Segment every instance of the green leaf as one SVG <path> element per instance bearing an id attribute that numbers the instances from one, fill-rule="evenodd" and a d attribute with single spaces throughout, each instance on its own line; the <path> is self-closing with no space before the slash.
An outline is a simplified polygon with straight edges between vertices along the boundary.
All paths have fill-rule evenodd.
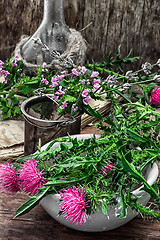
<path id="1" fill-rule="evenodd" d="M 74 97 L 70 95 L 67 95 L 64 99 L 64 101 L 69 102 L 76 102 L 77 99 Z"/>
<path id="2" fill-rule="evenodd" d="M 64 87 L 67 87 L 69 85 L 70 81 L 63 80 L 59 82 L 60 85 Z"/>
<path id="3" fill-rule="evenodd" d="M 24 86 L 23 89 L 24 94 L 26 95 L 31 89 L 29 86 Z"/>
<path id="4" fill-rule="evenodd" d="M 122 97 L 126 100 L 127 100 L 127 102 L 133 103 L 132 102 L 128 96 L 120 91 L 115 89 L 115 91 L 113 88 L 113 91 Z"/>
<path id="5" fill-rule="evenodd" d="M 158 199 L 159 202 L 160 199 L 157 193 L 152 186 L 150 186 L 146 180 L 144 178 L 135 168 L 133 164 L 128 162 L 123 153 L 122 153 L 120 154 L 119 155 L 121 159 L 121 161 L 125 171 L 129 173 L 133 178 L 144 184 L 144 187 L 140 189 L 143 190 L 144 190 L 150 194 L 154 199 Z"/>
<path id="6" fill-rule="evenodd" d="M 93 109 L 88 105 L 83 105 L 82 107 L 84 112 L 91 116 L 92 116 L 100 120 L 103 120 L 103 116 L 95 109 Z"/>
<path id="7" fill-rule="evenodd" d="M 133 138 L 137 140 L 142 142 L 146 142 L 146 139 L 144 138 L 137 132 L 132 129 L 127 129 L 127 133 Z"/>
<path id="8" fill-rule="evenodd" d="M 122 185 L 120 188 L 120 198 L 118 198 L 118 204 L 116 205 L 115 212 L 116 216 L 122 218 L 126 218 L 127 212 L 127 206 L 125 198 L 124 191 L 122 188 Z"/>
<path id="9" fill-rule="evenodd" d="M 50 188 L 51 187 L 46 187 L 48 188 L 41 188 L 39 192 L 35 195 L 32 197 L 26 202 L 22 205 L 21 206 L 15 213 L 15 217 L 14 215 L 15 218 L 19 216 L 21 216 L 27 213 L 37 205 L 38 205 L 41 199 L 45 197 L 46 194 Z"/>

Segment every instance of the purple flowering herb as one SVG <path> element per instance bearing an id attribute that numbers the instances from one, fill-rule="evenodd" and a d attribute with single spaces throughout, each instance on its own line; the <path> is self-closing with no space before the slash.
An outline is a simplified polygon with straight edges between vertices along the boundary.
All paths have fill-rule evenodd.
<path id="1" fill-rule="evenodd" d="M 45 62 L 43 62 L 42 67 L 45 68 L 47 67 L 47 63 Z"/>
<path id="2" fill-rule="evenodd" d="M 85 89 L 82 93 L 82 97 L 86 97 L 88 95 L 89 89 Z"/>
<path id="3" fill-rule="evenodd" d="M 59 88 L 57 92 L 54 94 L 59 95 L 64 95 L 66 93 L 62 90 L 62 86 L 59 86 Z"/>
<path id="4" fill-rule="evenodd" d="M 84 191 L 74 186 L 72 187 L 71 187 L 66 190 L 67 189 L 62 189 L 60 192 L 60 198 L 61 202 L 59 206 L 60 208 L 60 213 L 61 211 L 64 216 L 65 214 L 64 218 L 71 223 L 81 226 L 83 222 L 84 223 L 85 223 L 88 216 L 86 212 L 87 212 L 87 208 L 88 206 L 86 200 L 85 202 L 85 197 L 86 195 Z"/>
<path id="5" fill-rule="evenodd" d="M 93 78 L 97 77 L 99 74 L 99 72 L 95 71 L 93 71 L 90 77 Z"/>
<path id="6" fill-rule="evenodd" d="M 47 79 L 43 79 L 41 80 L 43 84 L 48 85 L 49 83 L 49 81 Z"/>
<path id="7" fill-rule="evenodd" d="M 84 66 L 83 65 L 81 69 L 83 74 L 85 74 L 87 71 L 86 67 Z"/>
<path id="8" fill-rule="evenodd" d="M 99 79 L 94 79 L 93 82 L 93 84 L 98 84 L 102 81 Z"/>
<path id="9" fill-rule="evenodd" d="M 12 61 L 11 64 L 12 67 L 17 66 L 18 66 L 17 63 L 16 63 Z"/>
<path id="10" fill-rule="evenodd" d="M 9 72 L 5 70 L 1 70 L 0 73 L 0 78 L 3 74 L 5 77 L 8 76 L 10 73 Z"/>
<path id="11" fill-rule="evenodd" d="M 72 72 L 74 75 L 79 76 L 79 72 L 74 68 L 73 67 Z"/>
<path id="12" fill-rule="evenodd" d="M 67 102 L 62 102 L 62 105 L 60 107 L 61 109 L 65 109 L 67 106 L 68 105 Z"/>
<path id="13" fill-rule="evenodd" d="M 93 87 L 95 90 L 99 89 L 100 88 L 100 84 L 94 84 Z"/>
<path id="14" fill-rule="evenodd" d="M 88 95 L 87 97 L 83 99 L 83 103 L 86 105 L 88 105 L 88 103 L 91 99 L 90 95 L 89 97 Z"/>

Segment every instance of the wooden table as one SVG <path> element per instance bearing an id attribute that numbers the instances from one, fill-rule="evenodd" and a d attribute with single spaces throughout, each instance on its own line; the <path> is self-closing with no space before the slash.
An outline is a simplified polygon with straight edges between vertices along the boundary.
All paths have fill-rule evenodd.
<path id="1" fill-rule="evenodd" d="M 27 214 L 18 218 L 13 219 L 14 213 L 19 206 L 27 200 L 28 200 L 28 196 L 22 193 L 17 193 L 15 196 L 1 195 L 0 200 L 0 240 L 50 240 L 48 239 L 57 240 L 107 240 L 128 239 L 132 240 L 155 239 L 160 239 L 160 222 L 152 219 L 143 219 L 139 216 L 138 216 L 123 226 L 111 231 L 102 232 L 98 233 L 89 233 L 77 231 L 68 228 L 60 224 L 46 213 L 44 209 L 39 205 Z M 81 131 L 81 133 L 99 133 L 95 127 L 88 127 Z"/>

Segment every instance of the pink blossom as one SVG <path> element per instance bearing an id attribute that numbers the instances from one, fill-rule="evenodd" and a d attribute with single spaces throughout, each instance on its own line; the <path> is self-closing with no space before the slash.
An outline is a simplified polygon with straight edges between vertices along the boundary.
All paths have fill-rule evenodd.
<path id="1" fill-rule="evenodd" d="M 95 84 L 94 83 L 93 88 L 97 90 L 98 89 L 100 88 L 100 84 Z"/>
<path id="2" fill-rule="evenodd" d="M 11 64 L 12 67 L 17 66 L 18 66 L 17 63 L 16 63 L 12 61 Z"/>
<path id="3" fill-rule="evenodd" d="M 21 182 L 22 189 L 27 193 L 29 193 L 33 195 L 35 195 L 44 184 L 46 181 L 43 177 L 43 169 L 41 172 L 37 167 L 37 163 L 39 162 L 34 159 L 30 159 L 29 161 L 26 160 L 24 164 L 21 164 L 21 167 L 19 171 L 19 178 Z"/>
<path id="4" fill-rule="evenodd" d="M 58 100 L 59 96 L 53 96 L 52 99 L 56 101 Z"/>
<path id="5" fill-rule="evenodd" d="M 157 88 L 154 92 L 153 92 L 151 96 L 150 103 L 154 104 L 155 105 L 159 105 L 160 103 L 160 86 L 158 87 Z"/>
<path id="6" fill-rule="evenodd" d="M 62 105 L 60 107 L 61 109 L 65 109 L 67 106 L 67 102 L 62 102 Z"/>
<path id="7" fill-rule="evenodd" d="M 59 85 L 55 77 L 52 77 L 51 79 L 52 85 L 48 86 L 51 87 L 55 87 Z"/>
<path id="8" fill-rule="evenodd" d="M 3 68 L 4 62 L 0 60 L 0 70 L 4 69 Z"/>
<path id="9" fill-rule="evenodd" d="M 49 81 L 47 79 L 43 79 L 41 80 L 43 84 L 48 85 Z"/>
<path id="10" fill-rule="evenodd" d="M 16 62 L 21 60 L 21 58 L 20 58 L 16 55 L 14 58 L 15 64 Z"/>
<path id="11" fill-rule="evenodd" d="M 115 164 L 109 164 L 111 163 L 108 164 L 103 167 L 102 168 L 102 174 L 104 175 L 108 172 L 112 170 L 115 166 Z"/>
<path id="12" fill-rule="evenodd" d="M 85 66 L 81 66 L 83 67 L 81 68 L 83 73 L 84 74 L 85 74 L 87 70 Z"/>
<path id="13" fill-rule="evenodd" d="M 4 65 L 4 63 L 1 59 L 0 61 L 0 65 Z"/>
<path id="14" fill-rule="evenodd" d="M 46 68 L 47 64 L 46 62 L 43 62 L 42 67 L 45 68 Z"/>
<path id="15" fill-rule="evenodd" d="M 77 76 L 79 76 L 79 75 L 78 71 L 74 68 L 73 67 L 72 72 L 73 74 Z"/>
<path id="16" fill-rule="evenodd" d="M 59 90 L 54 94 L 59 95 L 64 95 L 66 93 L 62 90 L 62 86 L 59 86 Z"/>
<path id="17" fill-rule="evenodd" d="M 87 97 L 83 99 L 83 103 L 86 105 L 88 105 L 88 103 L 91 99 L 90 95 L 89 97 L 88 95 Z"/>
<path id="18" fill-rule="evenodd" d="M 1 70 L 0 73 L 0 78 L 2 75 L 6 76 L 10 74 L 9 72 L 5 70 Z"/>
<path id="19" fill-rule="evenodd" d="M 60 200 L 63 202 L 59 205 L 61 213 L 66 216 L 63 217 L 72 223 L 81 226 L 82 223 L 85 223 L 88 216 L 86 212 L 86 210 L 88 206 L 86 201 L 85 203 L 85 193 L 80 189 L 73 186 L 66 190 L 67 189 L 62 189 L 60 192 Z"/>
<path id="20" fill-rule="evenodd" d="M 66 71 L 62 71 L 61 74 L 62 77 L 64 77 L 68 74 L 67 73 Z"/>
<path id="21" fill-rule="evenodd" d="M 97 77 L 99 74 L 99 72 L 95 71 L 93 71 L 90 77 L 93 78 Z"/>
<path id="22" fill-rule="evenodd" d="M 58 75 L 55 77 L 55 81 L 56 79 L 59 83 L 60 82 L 63 80 L 63 76 L 62 75 Z"/>
<path id="23" fill-rule="evenodd" d="M 93 82 L 94 84 L 98 84 L 102 81 L 99 79 L 94 79 Z"/>
<path id="24" fill-rule="evenodd" d="M 85 89 L 82 93 L 82 97 L 86 97 L 88 95 L 89 89 Z"/>
<path id="25" fill-rule="evenodd" d="M 12 163 L 8 162 L 0 166 L 0 190 L 5 193 L 11 193 L 13 194 L 19 191 L 20 189 L 19 179 L 18 174 L 14 167 Z"/>

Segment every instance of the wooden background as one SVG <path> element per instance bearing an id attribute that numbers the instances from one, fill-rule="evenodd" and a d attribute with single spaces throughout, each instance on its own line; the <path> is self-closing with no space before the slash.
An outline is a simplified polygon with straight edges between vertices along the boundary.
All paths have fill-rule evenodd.
<path id="1" fill-rule="evenodd" d="M 110 52 L 114 55 L 119 45 L 121 45 L 121 50 L 122 56 L 126 56 L 129 51 L 133 48 L 133 56 L 140 56 L 142 62 L 149 61 L 147 62 L 155 63 L 160 56 L 160 1 L 158 0 L 93 0 L 64 0 L 66 21 L 68 26 L 81 31 L 82 35 L 87 41 L 89 45 L 88 52 L 88 59 L 100 60 L 102 57 L 106 57 Z M 5 60 L 10 56 L 19 40 L 22 34 L 32 35 L 39 25 L 42 19 L 43 13 L 43 0 L 0 0 L 0 59 Z"/>

